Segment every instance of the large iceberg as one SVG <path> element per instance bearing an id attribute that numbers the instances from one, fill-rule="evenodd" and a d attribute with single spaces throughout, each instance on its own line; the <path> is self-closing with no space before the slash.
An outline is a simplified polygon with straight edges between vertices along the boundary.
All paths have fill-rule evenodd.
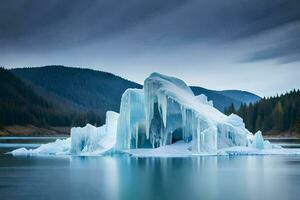
<path id="1" fill-rule="evenodd" d="M 78 127 L 71 129 L 71 138 L 64 141 L 57 141 L 47 146 L 43 145 L 34 150 L 19 149 L 11 152 L 15 154 L 28 153 L 32 154 L 41 152 L 45 153 L 48 146 L 52 148 L 48 151 L 52 154 L 95 155 L 107 152 L 118 152 L 137 153 L 146 152 L 151 155 L 156 155 L 161 151 L 170 154 L 183 155 L 177 152 L 184 152 L 184 155 L 210 155 L 223 154 L 231 148 L 240 149 L 241 146 L 243 151 L 248 148 L 253 152 L 253 149 L 258 150 L 280 148 L 271 144 L 263 139 L 260 131 L 254 135 L 246 129 L 242 119 L 238 116 L 234 114 L 228 116 L 215 109 L 212 101 L 208 101 L 205 95 L 195 96 L 191 90 L 182 80 L 157 73 L 152 73 L 144 82 L 144 89 L 127 89 L 121 97 L 120 114 L 108 110 L 106 118 L 106 124 L 98 128 L 88 124 L 88 125 L 82 128 Z M 54 146 L 60 146 L 62 142 L 65 147 L 53 150 Z"/>
<path id="2" fill-rule="evenodd" d="M 181 139 L 192 144 L 192 151 L 199 153 L 209 153 L 216 154 L 218 147 L 241 146 L 247 145 L 247 139 L 251 134 L 245 127 L 241 118 L 233 114 L 228 117 L 213 107 L 211 102 L 207 102 L 207 98 L 203 98 L 204 95 L 200 96 L 195 96 L 191 90 L 183 81 L 176 78 L 162 75 L 157 73 L 153 73 L 144 82 L 146 120 L 146 133 L 154 147 L 157 147 L 172 144 L 175 139 Z"/>
<path id="3" fill-rule="evenodd" d="M 144 82 L 144 86 L 143 90 L 133 89 L 128 89 L 122 96 L 120 112 L 120 117 L 118 122 L 117 141 L 116 149 L 129 149 L 150 147 L 155 148 L 172 144 L 179 140 L 182 140 L 187 143 L 191 143 L 191 151 L 201 154 L 202 153 L 216 154 L 218 149 L 233 146 L 247 146 L 249 138 L 254 137 L 246 128 L 241 118 L 234 114 L 227 116 L 215 109 L 212 102 L 207 100 L 205 95 L 195 96 L 189 87 L 181 80 L 176 78 L 163 75 L 156 73 L 152 73 Z"/>

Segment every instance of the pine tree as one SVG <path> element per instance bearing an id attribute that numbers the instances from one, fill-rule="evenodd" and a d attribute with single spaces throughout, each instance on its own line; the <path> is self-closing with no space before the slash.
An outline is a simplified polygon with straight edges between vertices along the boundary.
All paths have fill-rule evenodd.
<path id="1" fill-rule="evenodd" d="M 280 101 L 278 101 L 272 113 L 272 115 L 274 127 L 273 129 L 276 131 L 282 131 L 283 129 L 283 110 L 282 105 Z"/>

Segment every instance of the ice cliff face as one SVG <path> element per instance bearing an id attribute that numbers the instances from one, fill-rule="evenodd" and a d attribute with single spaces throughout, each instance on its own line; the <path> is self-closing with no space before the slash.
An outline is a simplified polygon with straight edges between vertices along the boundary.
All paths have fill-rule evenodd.
<path id="1" fill-rule="evenodd" d="M 217 154 L 219 149 L 224 149 L 235 146 L 241 146 L 258 149 L 272 148 L 271 144 L 264 140 L 260 132 L 256 133 L 255 136 L 246 129 L 242 119 L 233 113 L 229 116 L 225 115 L 213 107 L 213 102 L 207 100 L 205 95 L 195 96 L 192 91 L 182 80 L 157 73 L 153 73 L 145 80 L 143 89 L 129 89 L 124 92 L 121 99 L 120 114 L 108 110 L 106 118 L 106 124 L 98 128 L 91 125 L 81 128 L 79 127 L 71 129 L 71 138 L 64 141 L 58 141 L 57 144 L 64 143 L 63 152 L 76 155 L 95 154 L 99 154 L 109 151 L 122 151 L 132 149 L 165 147 L 179 141 L 188 144 L 186 151 L 196 154 Z M 45 146 L 29 151 L 32 153 L 41 151 L 45 153 Z M 56 145 L 53 143 L 51 149 Z M 180 148 L 185 147 L 179 144 Z"/>
<path id="2" fill-rule="evenodd" d="M 121 101 L 120 110 L 120 114 L 117 127 L 117 143 L 115 148 L 118 150 L 126 149 L 137 148 L 141 147 L 140 144 L 142 140 L 145 140 L 145 134 L 143 134 L 144 130 L 145 130 L 144 126 L 145 120 L 144 99 L 144 95 L 143 90 L 135 89 L 127 89 L 122 96 Z"/>

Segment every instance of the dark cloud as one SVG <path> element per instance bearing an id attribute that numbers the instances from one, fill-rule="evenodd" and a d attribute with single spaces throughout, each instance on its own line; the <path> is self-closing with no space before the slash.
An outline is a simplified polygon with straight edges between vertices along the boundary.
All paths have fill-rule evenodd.
<path id="1" fill-rule="evenodd" d="M 121 34 L 132 27 L 141 23 L 151 17 L 170 12 L 177 7 L 182 5 L 187 1 L 183 0 L 167 0 L 163 1 L 157 0 L 151 1 L 129 0 L 109 0 L 111 1 L 101 0 L 97 1 L 67 0 L 63 1 L 59 0 L 44 1 L 34 0 L 10 0 L 10 1 L 0 1 L 0 41 L 8 46 L 12 45 L 23 46 L 30 44 L 33 46 L 56 47 L 62 45 L 72 45 L 89 40 L 100 38 L 111 37 L 116 34 Z"/>
<path id="2" fill-rule="evenodd" d="M 229 1 L 219 0 L 212 1 L 208 0 L 196 1 L 198 0 L 153 0 L 149 1 L 145 0 L 92 0 L 88 1 L 76 0 L 53 0 L 49 1 L 31 0 L 5 0 L 0 2 L 0 42 L 7 47 L 42 47 L 47 49 L 52 48 L 63 47 L 67 48 L 71 46 L 98 39 L 112 38 L 116 35 L 121 35 L 128 31 L 139 40 L 148 40 L 153 43 L 157 42 L 162 43 L 156 38 L 162 38 L 164 42 L 171 43 L 183 43 L 199 41 L 209 41 L 226 42 L 237 39 L 245 38 L 296 21 L 300 20 L 300 2 L 296 0 L 233 0 Z M 141 27 L 138 32 L 130 32 L 136 27 Z"/>
<path id="3" fill-rule="evenodd" d="M 262 49 L 258 50 L 246 58 L 244 61 L 248 62 L 259 61 L 275 59 L 277 59 L 282 63 L 286 63 L 298 61 L 300 60 L 300 22 L 296 24 L 291 24 L 290 26 L 284 27 L 286 28 L 280 31 L 284 33 L 279 33 L 279 36 L 274 36 L 274 39 L 269 42 L 267 42 L 268 45 Z"/>

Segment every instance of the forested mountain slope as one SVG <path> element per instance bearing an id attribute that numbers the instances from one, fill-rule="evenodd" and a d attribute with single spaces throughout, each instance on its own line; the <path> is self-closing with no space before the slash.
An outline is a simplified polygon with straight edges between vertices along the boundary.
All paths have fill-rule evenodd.
<path id="1" fill-rule="evenodd" d="M 60 103 L 68 104 L 79 109 L 92 110 L 98 113 L 103 117 L 104 117 L 107 110 L 119 111 L 121 97 L 124 91 L 128 88 L 141 88 L 142 86 L 136 83 L 124 79 L 109 73 L 87 69 L 75 68 L 60 66 L 44 66 L 46 67 L 24 68 L 20 68 L 11 70 L 14 74 L 38 88 L 43 96 L 47 95 L 48 97 L 56 100 L 57 101 L 63 101 Z"/>
<path id="2" fill-rule="evenodd" d="M 11 71 L 1 68 L 0 69 L 0 122 L 1 126 L 18 125 L 33 125 L 42 127 L 51 126 L 63 126 L 82 125 L 88 122 L 96 124 L 100 120 L 100 116 L 94 113 L 89 112 L 85 113 L 81 112 L 81 113 L 75 111 L 67 107 L 60 106 L 52 102 L 36 93 L 30 86 L 10 72 Z"/>
<path id="3" fill-rule="evenodd" d="M 242 104 L 238 110 L 232 105 L 225 110 L 225 114 L 235 113 L 243 118 L 248 129 L 253 132 L 260 130 L 268 134 L 275 134 L 287 132 L 292 133 L 300 133 L 300 90 L 294 90 L 276 97 L 264 98 L 254 104 L 248 104 L 250 105 Z"/>

